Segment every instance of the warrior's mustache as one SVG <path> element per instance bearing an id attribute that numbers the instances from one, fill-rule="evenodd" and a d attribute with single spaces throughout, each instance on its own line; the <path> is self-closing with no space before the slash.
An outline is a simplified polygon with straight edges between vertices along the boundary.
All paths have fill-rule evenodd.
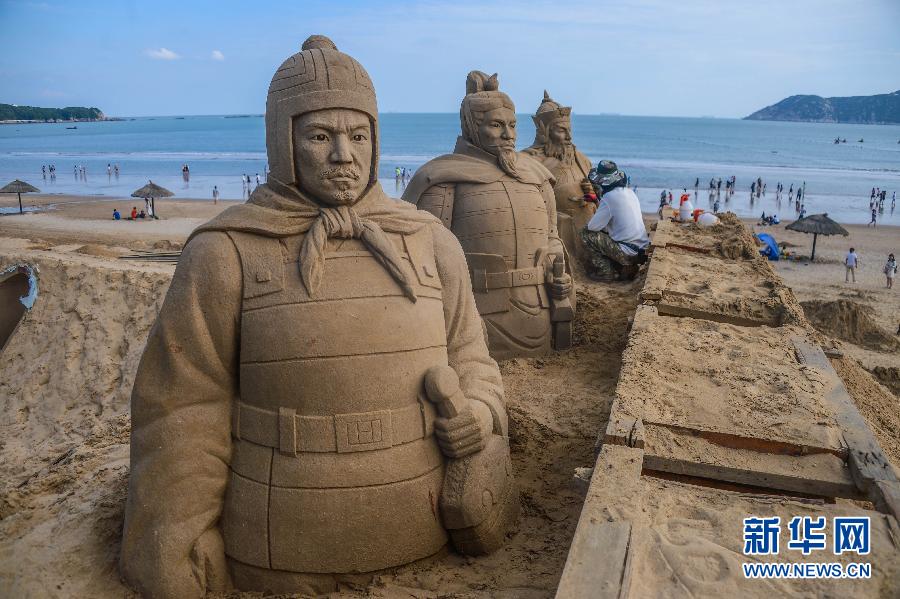
<path id="1" fill-rule="evenodd" d="M 324 170 L 320 174 L 320 179 L 325 180 L 339 178 L 350 178 L 354 180 L 359 180 L 361 176 L 358 170 L 354 168 L 344 167 L 340 167 L 336 168 Z"/>

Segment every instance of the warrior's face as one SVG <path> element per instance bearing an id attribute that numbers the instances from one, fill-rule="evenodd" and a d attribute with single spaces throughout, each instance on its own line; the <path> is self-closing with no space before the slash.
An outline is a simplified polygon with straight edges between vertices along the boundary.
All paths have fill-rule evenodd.
<path id="1" fill-rule="evenodd" d="M 516 135 L 516 115 L 511 109 L 504 107 L 499 107 L 483 113 L 478 124 L 478 141 L 482 149 L 497 156 L 507 149 L 515 149 Z"/>
<path id="2" fill-rule="evenodd" d="M 555 158 L 559 160 L 564 164 L 571 164 L 574 162 L 575 154 L 571 133 L 571 123 L 569 119 L 559 119 L 552 122 L 546 130 L 546 136 L 544 146 L 544 152 L 547 156 Z"/>
<path id="3" fill-rule="evenodd" d="M 548 137 L 550 141 L 558 145 L 571 144 L 572 139 L 571 132 L 571 123 L 567 120 L 560 119 L 555 121 L 549 126 Z"/>
<path id="4" fill-rule="evenodd" d="M 516 176 L 516 164 L 517 154 L 515 149 L 516 135 L 516 117 L 513 110 L 505 107 L 499 107 L 483 113 L 478 124 L 478 139 L 480 147 L 487 152 L 497 156 L 499 165 L 503 171 L 512 176 Z"/>
<path id="5" fill-rule="evenodd" d="M 326 109 L 303 114 L 294 119 L 293 129 L 294 163 L 296 175 L 300 188 L 314 199 L 329 205 L 353 204 L 358 200 L 369 184 L 374 148 L 371 122 L 366 114 L 350 109 Z"/>

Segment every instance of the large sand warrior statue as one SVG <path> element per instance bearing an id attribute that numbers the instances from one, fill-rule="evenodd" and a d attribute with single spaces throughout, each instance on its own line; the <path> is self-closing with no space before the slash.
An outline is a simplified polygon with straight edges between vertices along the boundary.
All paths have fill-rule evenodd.
<path id="1" fill-rule="evenodd" d="M 232 207 L 194 232 L 187 243 L 139 367 L 132 398 L 131 472 L 121 557 L 123 577 L 146 597 L 187 598 L 229 587 L 270 592 L 326 593 L 342 581 L 434 555 L 450 541 L 463 554 L 482 554 L 499 547 L 514 520 L 518 502 L 511 478 L 506 413 L 498 367 L 488 354 L 461 246 L 435 217 L 386 196 L 377 181 L 378 134 L 375 92 L 366 70 L 323 36 L 313 36 L 276 71 L 269 89 L 265 124 L 271 176 L 244 205 Z"/>
<path id="2" fill-rule="evenodd" d="M 553 189 L 556 201 L 559 234 L 570 253 L 584 260 L 584 248 L 580 233 L 592 216 L 596 208 L 595 202 L 585 200 L 585 196 L 594 192 L 588 177 L 592 167 L 589 159 L 576 148 L 572 140 L 571 107 L 564 107 L 550 98 L 546 90 L 543 99 L 533 118 L 536 129 L 534 144 L 523 151 L 543 164 L 552 174 L 555 180 Z"/>
<path id="3" fill-rule="evenodd" d="M 466 254 L 477 306 L 486 326 L 491 355 L 496 359 L 547 355 L 553 347 L 564 349 L 570 345 L 574 298 L 571 276 L 566 271 L 563 246 L 557 233 L 557 216 L 550 172 L 531 157 L 515 152 L 516 120 L 514 105 L 508 96 L 500 91 L 496 74 L 490 77 L 479 71 L 471 71 L 468 76 L 460 113 L 462 131 L 453 153 L 436 158 L 419 169 L 403 194 L 403 199 L 438 217 L 458 238 Z"/>

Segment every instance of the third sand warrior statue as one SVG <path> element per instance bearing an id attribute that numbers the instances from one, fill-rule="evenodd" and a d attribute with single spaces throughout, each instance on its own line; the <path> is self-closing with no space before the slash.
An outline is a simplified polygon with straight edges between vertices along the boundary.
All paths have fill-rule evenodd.
<path id="1" fill-rule="evenodd" d="M 419 169 L 403 195 L 404 199 L 437 216 L 458 238 L 466 255 L 477 307 L 485 323 L 491 355 L 497 359 L 546 355 L 554 347 L 564 349 L 569 346 L 574 300 L 572 281 L 565 263 L 565 252 L 557 232 L 556 204 L 551 173 L 533 158 L 515 152 L 516 118 L 513 102 L 499 88 L 497 77 L 473 70 L 468 76 L 460 113 L 462 131 L 453 153 L 436 158 Z"/>
<path id="2" fill-rule="evenodd" d="M 267 148 L 271 174 L 244 205 L 234 206 L 193 232 L 185 247 L 139 367 L 132 396 L 131 470 L 121 554 L 122 575 L 146 598 L 193 598 L 234 585 L 240 590 L 314 594 L 333 592 L 341 581 L 361 581 L 361 575 L 407 563 L 439 553 L 449 540 L 463 554 L 483 554 L 500 546 L 519 506 L 511 479 L 506 413 L 499 369 L 488 353 L 461 245 L 435 217 L 386 196 L 378 183 L 377 107 L 371 80 L 362 66 L 322 36 L 313 36 L 276 71 L 269 88 L 266 115 Z"/>
<path id="3" fill-rule="evenodd" d="M 595 212 L 596 203 L 584 199 L 585 195 L 593 193 L 593 189 L 588 179 L 591 169 L 590 160 L 576 148 L 572 141 L 571 107 L 563 107 L 549 97 L 545 90 L 543 99 L 533 118 L 536 129 L 534 144 L 523 151 L 542 163 L 552 174 L 555 180 L 553 189 L 556 201 L 559 235 L 570 252 L 584 260 L 584 249 L 580 233 Z"/>

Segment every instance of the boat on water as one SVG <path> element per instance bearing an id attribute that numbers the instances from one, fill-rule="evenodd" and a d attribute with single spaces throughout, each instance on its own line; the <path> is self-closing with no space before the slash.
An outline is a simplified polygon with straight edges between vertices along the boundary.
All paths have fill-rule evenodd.
<path id="1" fill-rule="evenodd" d="M 72 126 L 70 127 L 66 127 L 66 129 L 77 129 L 77 126 Z"/>

